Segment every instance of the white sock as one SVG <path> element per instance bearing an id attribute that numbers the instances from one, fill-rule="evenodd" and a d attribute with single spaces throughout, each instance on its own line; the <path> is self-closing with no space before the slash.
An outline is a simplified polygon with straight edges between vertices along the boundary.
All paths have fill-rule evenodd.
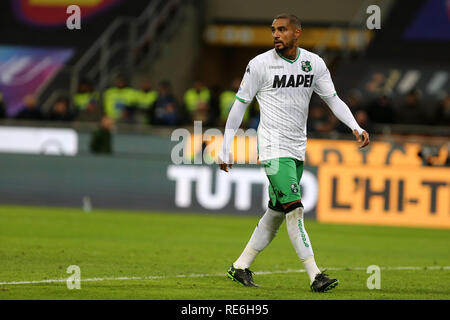
<path id="1" fill-rule="evenodd" d="M 311 284 L 315 277 L 320 271 L 317 266 L 314 259 L 314 255 L 310 241 L 307 233 L 304 227 L 303 216 L 303 209 L 304 208 L 300 207 L 293 210 L 286 214 L 286 224 L 288 233 L 293 246 L 298 256 L 304 265 L 311 282 Z"/>
<path id="2" fill-rule="evenodd" d="M 239 269 L 244 269 L 248 268 L 259 253 L 260 252 L 251 248 L 249 244 L 247 244 L 240 256 L 233 264 L 234 268 Z"/>
<path id="3" fill-rule="evenodd" d="M 316 264 L 314 257 L 315 256 L 310 256 L 302 261 L 310 280 L 310 284 L 312 284 L 315 278 L 315 277 L 320 271 Z"/>
<path id="4" fill-rule="evenodd" d="M 265 213 L 259 221 L 249 241 L 244 250 L 240 256 L 233 264 L 234 267 L 238 269 L 244 269 L 249 268 L 251 264 L 259 253 L 272 241 L 276 234 L 285 217 L 285 214 L 268 208 Z"/>

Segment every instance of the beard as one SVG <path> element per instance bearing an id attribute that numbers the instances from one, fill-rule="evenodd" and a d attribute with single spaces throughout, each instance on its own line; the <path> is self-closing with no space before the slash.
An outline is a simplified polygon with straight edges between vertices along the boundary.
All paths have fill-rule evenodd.
<path id="1" fill-rule="evenodd" d="M 286 52 L 293 48 L 295 43 L 295 41 L 294 39 L 289 42 L 286 42 L 286 43 L 282 41 L 278 42 L 282 44 L 282 47 L 280 48 L 278 48 L 275 46 L 275 50 L 279 53 L 281 54 Z M 275 43 L 273 44 L 275 45 Z"/>

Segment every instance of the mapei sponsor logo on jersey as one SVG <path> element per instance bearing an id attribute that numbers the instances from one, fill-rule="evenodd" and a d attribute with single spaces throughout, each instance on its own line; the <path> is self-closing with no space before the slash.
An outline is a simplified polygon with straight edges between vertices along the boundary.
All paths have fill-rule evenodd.
<path id="1" fill-rule="evenodd" d="M 313 79 L 314 75 L 310 74 L 311 75 L 304 75 L 301 74 L 297 75 L 290 75 L 288 79 L 288 75 L 275 75 L 274 78 L 272 88 L 281 88 L 298 87 L 302 86 L 306 88 L 308 88 L 312 86 Z"/>

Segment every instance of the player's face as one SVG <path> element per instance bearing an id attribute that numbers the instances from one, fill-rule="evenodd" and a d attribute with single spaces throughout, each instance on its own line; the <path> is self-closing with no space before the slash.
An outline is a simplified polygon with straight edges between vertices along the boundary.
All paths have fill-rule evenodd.
<path id="1" fill-rule="evenodd" d="M 294 26 L 289 23 L 289 19 L 275 19 L 272 24 L 272 35 L 274 43 L 275 49 L 279 51 L 292 48 L 296 43 L 298 39 L 300 31 Z"/>

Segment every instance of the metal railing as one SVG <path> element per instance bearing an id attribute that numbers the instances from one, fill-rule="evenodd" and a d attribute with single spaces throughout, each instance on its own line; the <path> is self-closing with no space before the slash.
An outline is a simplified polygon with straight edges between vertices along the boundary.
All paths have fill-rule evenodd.
<path id="1" fill-rule="evenodd" d="M 159 21 L 166 18 L 172 9 L 181 5 L 182 0 L 153 0 L 141 14 L 138 18 L 124 17 L 119 17 L 115 19 L 95 42 L 74 65 L 65 67 L 60 73 L 70 75 L 70 83 L 65 83 L 64 89 L 60 85 L 52 91 L 42 104 L 43 110 L 48 110 L 57 98 L 62 94 L 68 94 L 72 97 L 77 91 L 79 82 L 83 76 L 95 82 L 95 89 L 100 92 L 108 86 L 111 76 L 118 70 L 125 68 L 132 74 L 135 68 L 135 51 L 145 43 L 147 39 L 151 39 L 155 37 Z M 117 39 L 113 39 L 119 32 L 125 28 L 126 32 L 122 31 L 126 38 Z M 114 65 L 111 65 L 112 60 L 119 57 L 120 62 Z M 124 52 L 122 56 L 119 55 L 122 50 Z M 153 47 L 158 44 L 152 43 Z"/>

